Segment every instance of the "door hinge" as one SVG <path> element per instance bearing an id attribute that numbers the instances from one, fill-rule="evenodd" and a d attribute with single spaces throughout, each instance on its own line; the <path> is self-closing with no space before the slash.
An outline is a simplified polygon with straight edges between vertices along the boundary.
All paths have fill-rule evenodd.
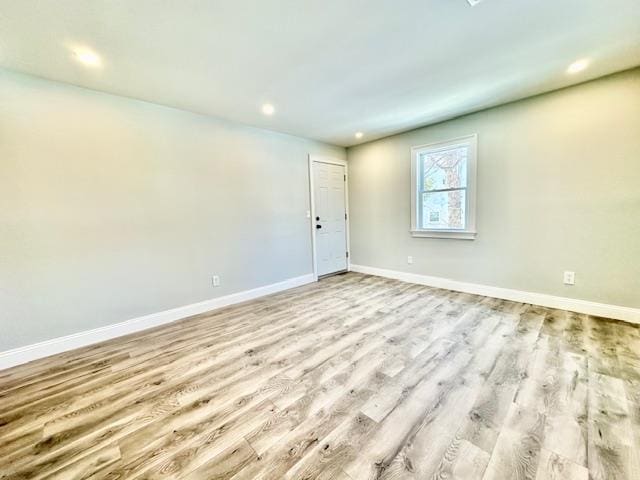
<path id="1" fill-rule="evenodd" d="M 349 252 L 347 250 L 346 254 L 346 257 L 349 258 Z"/>
<path id="2" fill-rule="evenodd" d="M 346 174 L 344 174 L 344 180 L 346 183 Z"/>
<path id="3" fill-rule="evenodd" d="M 345 220 L 347 220 L 347 213 L 345 213 Z"/>

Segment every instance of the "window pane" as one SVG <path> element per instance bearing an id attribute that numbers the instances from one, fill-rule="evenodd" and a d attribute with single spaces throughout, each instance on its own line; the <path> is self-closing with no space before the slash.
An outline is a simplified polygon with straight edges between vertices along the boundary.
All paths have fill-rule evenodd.
<path id="1" fill-rule="evenodd" d="M 464 229 L 466 216 L 466 190 L 455 190 L 446 192 L 426 192 L 422 194 L 422 223 L 421 228 L 426 229 Z"/>
<path id="2" fill-rule="evenodd" d="M 435 190 L 464 187 L 467 187 L 467 166 L 468 148 L 466 145 L 438 151 L 421 153 L 420 160 L 424 185 L 423 190 Z"/>

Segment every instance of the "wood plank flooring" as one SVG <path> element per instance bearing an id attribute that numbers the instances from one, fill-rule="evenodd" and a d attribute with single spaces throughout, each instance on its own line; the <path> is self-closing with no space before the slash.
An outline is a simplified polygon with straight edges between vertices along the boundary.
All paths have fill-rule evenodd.
<path id="1" fill-rule="evenodd" d="M 350 480 L 373 479 L 565 479 L 640 479 L 640 327 L 614 321 L 351 273 L 136 334 L 0 372 L 0 479 L 219 479 Z"/>

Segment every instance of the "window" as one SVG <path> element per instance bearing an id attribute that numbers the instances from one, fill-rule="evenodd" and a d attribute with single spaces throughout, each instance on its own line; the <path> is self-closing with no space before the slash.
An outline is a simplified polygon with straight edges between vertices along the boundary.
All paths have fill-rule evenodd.
<path id="1" fill-rule="evenodd" d="M 424 237 L 474 239 L 476 234 L 475 209 L 477 135 L 469 136 L 439 143 L 412 148 L 412 214 L 411 231 L 413 236 Z"/>

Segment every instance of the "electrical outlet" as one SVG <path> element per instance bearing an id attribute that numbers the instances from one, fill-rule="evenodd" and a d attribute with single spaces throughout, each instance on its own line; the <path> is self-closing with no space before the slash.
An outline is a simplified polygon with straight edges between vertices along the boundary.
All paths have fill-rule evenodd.
<path id="1" fill-rule="evenodd" d="M 565 271 L 564 273 L 563 280 L 565 285 L 574 285 L 575 283 L 575 272 L 569 271 Z"/>
<path id="2" fill-rule="evenodd" d="M 216 275 L 212 276 L 212 285 L 213 287 L 217 287 L 220 286 L 220 277 Z"/>
<path id="3" fill-rule="evenodd" d="M 409 264 L 413 264 L 413 258 L 412 256 L 408 256 L 407 259 L 407 263 Z"/>

